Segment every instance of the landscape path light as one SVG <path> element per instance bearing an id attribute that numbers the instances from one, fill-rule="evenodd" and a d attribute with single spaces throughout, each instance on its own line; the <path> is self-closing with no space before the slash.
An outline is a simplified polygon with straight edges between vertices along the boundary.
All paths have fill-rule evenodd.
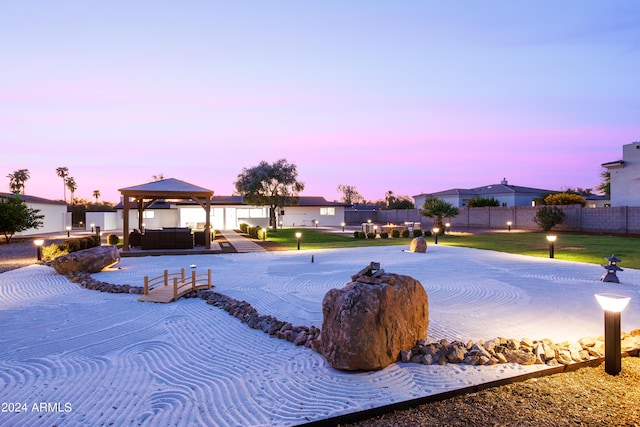
<path id="1" fill-rule="evenodd" d="M 555 250 L 555 242 L 557 238 L 557 236 L 553 235 L 547 235 L 546 238 L 549 243 L 549 258 L 554 258 Z"/>
<path id="2" fill-rule="evenodd" d="M 440 231 L 441 230 L 437 227 L 434 227 L 432 230 L 434 234 L 435 238 L 435 240 L 434 244 L 438 244 L 438 235 Z"/>
<path id="3" fill-rule="evenodd" d="M 445 224 L 445 233 L 448 232 L 450 232 L 450 228 L 451 224 L 448 222 L 446 223 Z"/>
<path id="4" fill-rule="evenodd" d="M 620 326 L 620 314 L 629 303 L 630 297 L 623 296 L 609 293 L 595 294 L 596 299 L 604 311 L 605 347 L 605 372 L 610 375 L 617 375 L 621 370 L 621 357 Z"/>
<path id="5" fill-rule="evenodd" d="M 301 232 L 297 232 L 296 231 L 295 236 L 297 240 L 297 250 L 300 250 L 300 242 L 302 234 Z"/>
<path id="6" fill-rule="evenodd" d="M 262 240 L 265 241 L 266 239 L 267 229 L 263 227 L 262 230 Z"/>
<path id="7" fill-rule="evenodd" d="M 33 241 L 36 247 L 37 262 L 42 260 L 42 247 L 44 243 L 44 240 L 42 239 L 37 239 Z"/>
<path id="8" fill-rule="evenodd" d="M 345 230 L 346 223 L 344 222 L 341 223 L 342 231 L 343 233 Z"/>
<path id="9" fill-rule="evenodd" d="M 91 231 L 93 234 L 94 230 L 95 224 L 93 223 L 90 224 L 91 227 Z"/>
<path id="10" fill-rule="evenodd" d="M 509 231 L 511 231 L 512 221 L 507 221 L 508 232 Z"/>
<path id="11" fill-rule="evenodd" d="M 66 226 L 67 237 L 69 238 L 70 236 L 71 226 Z"/>

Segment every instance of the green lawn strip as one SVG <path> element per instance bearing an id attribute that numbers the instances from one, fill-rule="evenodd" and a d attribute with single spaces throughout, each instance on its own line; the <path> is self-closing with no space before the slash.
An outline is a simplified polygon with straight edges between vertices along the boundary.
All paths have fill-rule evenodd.
<path id="1" fill-rule="evenodd" d="M 640 239 L 633 237 L 553 233 L 558 236 L 555 245 L 555 259 L 598 264 L 606 264 L 604 257 L 614 254 L 621 260 L 620 267 L 640 269 Z M 549 247 L 545 233 L 532 232 L 530 233 L 505 233 L 466 235 L 462 236 L 456 235 L 440 236 L 439 243 L 445 245 L 467 247 L 540 257 L 549 257 Z"/>
<path id="2" fill-rule="evenodd" d="M 412 238 L 393 238 L 383 239 L 379 238 L 373 239 L 357 239 L 350 235 L 343 235 L 316 231 L 306 228 L 285 228 L 274 231 L 269 231 L 267 235 L 268 240 L 278 243 L 292 249 L 297 249 L 297 240 L 295 236 L 296 231 L 302 233 L 300 246 L 301 250 L 339 248 L 348 248 L 373 246 L 409 245 Z"/>

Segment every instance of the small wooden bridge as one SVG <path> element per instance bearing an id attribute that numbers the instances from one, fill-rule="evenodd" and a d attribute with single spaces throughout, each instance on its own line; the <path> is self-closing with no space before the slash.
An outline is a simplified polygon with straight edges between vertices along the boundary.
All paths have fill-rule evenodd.
<path id="1" fill-rule="evenodd" d="M 178 299 L 187 293 L 193 291 L 212 288 L 211 275 L 211 271 L 209 268 L 206 274 L 198 274 L 193 269 L 190 276 L 185 275 L 185 270 L 183 267 L 180 272 L 174 273 L 170 273 L 165 269 L 163 275 L 155 277 L 149 278 L 149 276 L 144 276 L 144 294 L 137 301 L 168 303 Z"/>

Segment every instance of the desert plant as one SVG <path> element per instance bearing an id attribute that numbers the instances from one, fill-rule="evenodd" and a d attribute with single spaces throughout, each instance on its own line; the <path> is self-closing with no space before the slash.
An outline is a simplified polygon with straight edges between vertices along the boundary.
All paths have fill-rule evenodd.
<path id="1" fill-rule="evenodd" d="M 107 244 L 112 245 L 117 245 L 119 241 L 119 237 L 115 234 L 109 234 L 107 237 Z"/>
<path id="2" fill-rule="evenodd" d="M 448 218 L 457 216 L 459 212 L 458 208 L 443 200 L 433 197 L 431 197 L 426 199 L 423 205 L 422 215 L 436 219 L 436 227 L 443 231 L 444 230 L 443 223 L 443 218 L 447 217 Z"/>
<path id="3" fill-rule="evenodd" d="M 543 231 L 549 231 L 556 225 L 562 224 L 564 220 L 565 216 L 564 212 L 560 209 L 554 206 L 542 206 L 537 212 L 533 220 L 536 223 L 541 227 Z"/>
<path id="4" fill-rule="evenodd" d="M 67 255 L 69 252 L 68 247 L 64 245 L 60 245 L 53 243 L 53 244 L 42 247 L 42 255 L 43 261 L 49 261 L 53 260 L 58 257 L 63 255 Z"/>

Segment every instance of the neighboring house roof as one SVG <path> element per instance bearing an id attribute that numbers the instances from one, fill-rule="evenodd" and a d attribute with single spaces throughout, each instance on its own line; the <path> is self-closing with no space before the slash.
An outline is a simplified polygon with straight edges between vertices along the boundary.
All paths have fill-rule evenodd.
<path id="1" fill-rule="evenodd" d="M 424 193 L 414 196 L 414 198 L 427 195 L 428 196 L 440 197 L 445 196 L 467 196 L 478 197 L 501 194 L 533 194 L 556 193 L 558 191 L 511 185 L 503 183 L 483 186 L 470 189 L 462 189 L 456 188 L 428 194 Z"/>
<path id="2" fill-rule="evenodd" d="M 65 206 L 68 204 L 63 201 L 56 201 L 48 199 L 27 195 L 19 194 L 20 199 L 27 203 L 36 203 L 43 204 L 60 205 Z M 0 192 L 0 198 L 4 199 L 13 197 L 16 195 L 13 193 L 4 193 Z"/>
<path id="3" fill-rule="evenodd" d="M 608 169 L 612 169 L 624 167 L 624 160 L 619 160 L 617 161 L 609 162 L 601 164 L 601 166 Z"/>

